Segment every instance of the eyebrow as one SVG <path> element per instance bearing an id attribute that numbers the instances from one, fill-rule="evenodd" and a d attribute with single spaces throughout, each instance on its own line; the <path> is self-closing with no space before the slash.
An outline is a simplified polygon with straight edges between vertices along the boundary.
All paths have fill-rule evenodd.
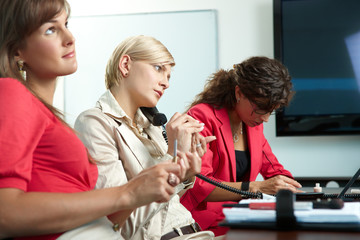
<path id="1" fill-rule="evenodd" d="M 60 22 L 58 20 L 54 19 L 51 19 L 45 23 L 53 23 Z M 66 23 L 69 19 L 69 16 L 67 16 L 65 20 Z"/>

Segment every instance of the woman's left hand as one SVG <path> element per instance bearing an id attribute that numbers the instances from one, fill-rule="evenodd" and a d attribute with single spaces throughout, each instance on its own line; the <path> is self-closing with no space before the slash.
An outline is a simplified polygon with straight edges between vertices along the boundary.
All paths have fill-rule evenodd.
<path id="1" fill-rule="evenodd" d="M 168 153 L 171 155 L 174 151 L 174 141 L 177 140 L 177 150 L 184 152 L 190 151 L 191 145 L 192 135 L 199 132 L 203 130 L 204 125 L 190 116 L 186 114 L 175 113 L 166 125 L 166 130 L 168 138 Z"/>
<path id="2" fill-rule="evenodd" d="M 277 175 L 273 177 L 263 181 L 250 182 L 250 191 L 255 192 L 259 191 L 263 193 L 270 194 L 275 194 L 281 189 L 286 189 L 290 190 L 295 193 L 298 192 L 304 192 L 298 189 L 302 187 L 300 183 L 293 179 L 283 175 Z"/>
<path id="3" fill-rule="evenodd" d="M 193 135 L 192 133 L 191 146 L 190 151 L 193 152 L 197 152 L 200 157 L 201 157 L 206 153 L 207 149 L 207 144 L 212 141 L 216 140 L 216 136 L 210 136 L 204 137 L 200 134 L 198 133 L 194 133 Z"/>

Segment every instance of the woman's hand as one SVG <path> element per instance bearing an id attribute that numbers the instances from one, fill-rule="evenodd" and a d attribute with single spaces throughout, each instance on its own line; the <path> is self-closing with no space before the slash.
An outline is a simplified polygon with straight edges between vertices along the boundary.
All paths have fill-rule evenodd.
<path id="1" fill-rule="evenodd" d="M 257 192 L 259 191 L 263 193 L 270 194 L 275 194 L 281 189 L 288 189 L 295 193 L 298 192 L 304 192 L 300 190 L 297 189 L 302 187 L 300 183 L 299 183 L 293 179 L 283 175 L 277 175 L 273 177 L 263 181 L 259 181 L 251 182 L 250 185 L 250 191 L 253 192 Z"/>
<path id="2" fill-rule="evenodd" d="M 127 190 L 130 191 L 131 198 L 132 204 L 132 208 L 135 208 L 155 202 L 165 202 L 169 201 L 171 197 L 174 193 L 174 187 L 180 183 L 180 175 L 182 170 L 179 164 L 172 163 L 168 162 L 164 162 L 156 165 L 144 170 L 141 172 L 127 183 Z"/>
<path id="3" fill-rule="evenodd" d="M 178 163 L 181 168 L 180 180 L 183 182 L 193 177 L 201 171 L 201 159 L 197 152 L 188 152 L 185 154 L 182 152 L 178 152 Z"/>
<path id="4" fill-rule="evenodd" d="M 172 155 L 174 151 L 174 144 L 175 138 L 177 141 L 177 149 L 180 151 L 185 153 L 190 151 L 191 146 L 192 142 L 192 135 L 199 132 L 203 130 L 204 125 L 190 116 L 186 114 L 175 113 L 166 125 L 166 129 L 167 133 L 169 146 L 168 147 L 168 154 Z"/>
<path id="5" fill-rule="evenodd" d="M 195 152 L 196 151 L 201 158 L 206 152 L 207 150 L 207 144 L 211 142 L 212 141 L 216 140 L 216 136 L 210 136 L 204 137 L 200 134 L 198 133 L 194 133 L 192 136 L 192 142 L 190 151 L 193 152 Z"/>

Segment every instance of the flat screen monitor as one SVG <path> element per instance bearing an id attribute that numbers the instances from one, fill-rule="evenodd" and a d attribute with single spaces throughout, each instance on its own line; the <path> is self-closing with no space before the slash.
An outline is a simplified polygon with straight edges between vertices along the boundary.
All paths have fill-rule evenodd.
<path id="1" fill-rule="evenodd" d="M 276 114 L 276 136 L 303 136 L 360 134 L 360 0 L 274 0 L 273 4 L 274 22 L 274 52 L 275 58 L 281 61 L 289 69 L 294 87 L 295 94 L 289 106 Z"/>

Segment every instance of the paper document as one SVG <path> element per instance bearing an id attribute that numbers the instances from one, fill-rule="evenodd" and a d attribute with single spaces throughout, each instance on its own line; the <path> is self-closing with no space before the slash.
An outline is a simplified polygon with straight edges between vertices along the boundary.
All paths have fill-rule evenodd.
<path id="1" fill-rule="evenodd" d="M 295 210 L 294 212 L 297 222 L 312 223 L 360 223 L 360 202 L 345 202 L 343 209 L 315 209 L 307 211 Z M 276 210 L 255 210 L 247 208 L 224 208 L 223 212 L 225 216 L 225 220 L 230 223 L 243 222 L 276 222 Z"/>

